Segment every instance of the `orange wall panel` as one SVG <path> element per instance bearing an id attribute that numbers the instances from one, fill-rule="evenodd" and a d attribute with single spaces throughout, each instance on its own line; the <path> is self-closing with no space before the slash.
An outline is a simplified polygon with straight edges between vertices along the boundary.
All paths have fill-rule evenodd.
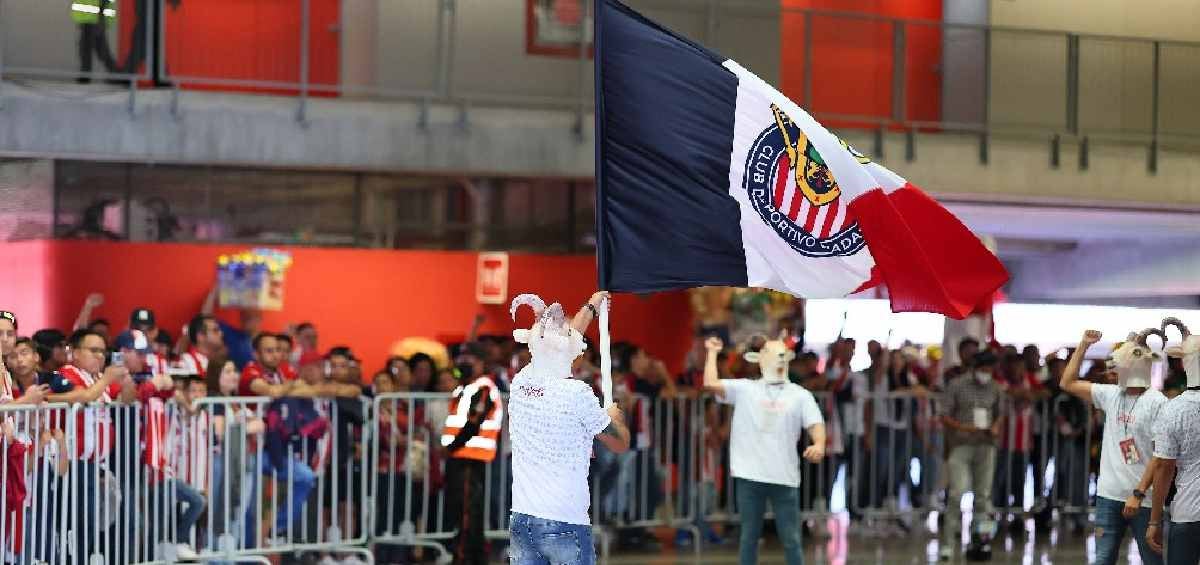
<path id="1" fill-rule="evenodd" d="M 783 92 L 815 114 L 834 114 L 886 118 L 893 116 L 892 84 L 894 67 L 893 53 L 894 31 L 892 22 L 886 20 L 822 15 L 812 15 L 812 100 L 805 100 L 805 14 L 795 9 L 846 12 L 882 17 L 942 21 L 942 0 L 782 0 L 781 31 L 781 67 L 780 86 Z M 906 55 L 907 117 L 914 120 L 936 120 L 940 118 L 940 96 L 941 32 L 937 26 L 908 25 Z M 839 120 L 825 119 L 823 123 L 836 127 L 845 123 Z"/>
<path id="2" fill-rule="evenodd" d="M 381 367 L 393 343 L 404 337 L 421 336 L 442 339 L 462 339 L 477 312 L 485 313 L 484 334 L 509 334 L 514 328 L 506 306 L 479 306 L 474 299 L 477 254 L 467 252 L 404 251 L 320 248 L 285 248 L 293 254 L 294 264 L 287 274 L 284 311 L 265 314 L 265 329 L 282 330 L 288 323 L 315 322 L 323 349 L 344 343 L 353 346 L 369 372 Z M 88 292 L 102 292 L 107 300 L 94 316 L 108 318 L 118 331 L 125 328 L 130 310 L 144 305 L 155 310 L 160 325 L 174 336 L 200 306 L 215 280 L 215 261 L 220 254 L 243 251 L 249 246 L 69 241 L 5 244 L 0 254 L 10 264 L 29 264 L 33 270 L 16 285 L 7 285 L 0 296 L 22 319 L 23 334 L 48 325 L 68 329 Z M 644 297 L 618 296 L 614 302 L 612 339 L 636 342 L 677 370 L 690 343 L 691 316 L 686 294 L 677 292 Z M 509 295 L 533 291 L 549 301 L 560 301 L 571 314 L 593 293 L 597 281 L 594 256 L 513 255 L 510 259 Z M 220 312 L 225 320 L 237 321 L 233 312 Z M 530 323 L 527 313 L 521 323 Z"/>
<path id="3" fill-rule="evenodd" d="M 202 2 L 184 1 L 172 8 L 170 1 L 165 3 L 163 33 L 167 57 L 167 74 L 194 78 L 227 79 L 296 83 L 300 81 L 301 25 L 301 0 L 207 0 Z M 309 0 L 309 82 L 318 85 L 335 85 L 339 83 L 340 40 L 339 36 L 340 0 Z M 135 21 L 135 0 L 119 0 L 120 60 L 125 61 Z M 292 95 L 294 91 L 242 87 L 212 86 L 207 88 L 222 90 L 247 90 Z"/>

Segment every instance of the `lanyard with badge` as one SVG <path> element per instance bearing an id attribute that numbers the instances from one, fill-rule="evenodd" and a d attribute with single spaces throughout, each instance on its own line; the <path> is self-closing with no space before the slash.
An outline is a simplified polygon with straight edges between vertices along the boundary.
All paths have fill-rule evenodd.
<path id="1" fill-rule="evenodd" d="M 783 403 L 780 399 L 783 392 L 784 387 L 783 383 L 775 384 L 763 383 L 764 389 L 764 397 L 760 403 L 760 408 L 755 419 L 759 432 L 771 433 L 776 431 L 784 411 Z M 770 393 L 773 387 L 775 389 L 774 394 Z"/>
<path id="2" fill-rule="evenodd" d="M 1124 462 L 1129 465 L 1134 465 L 1142 463 L 1142 458 L 1133 437 L 1130 433 L 1129 428 L 1129 422 L 1132 420 L 1134 411 L 1141 395 L 1135 396 L 1133 403 L 1128 413 L 1123 412 L 1124 395 L 1118 399 L 1118 420 L 1122 425 L 1122 438 L 1119 442 L 1119 446 Z"/>

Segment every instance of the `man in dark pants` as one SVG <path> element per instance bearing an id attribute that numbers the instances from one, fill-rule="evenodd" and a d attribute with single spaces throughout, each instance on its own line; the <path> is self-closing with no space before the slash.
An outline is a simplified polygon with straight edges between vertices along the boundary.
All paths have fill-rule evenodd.
<path id="1" fill-rule="evenodd" d="M 484 534 L 485 476 L 487 465 L 495 460 L 503 415 L 502 402 L 499 391 L 490 377 L 483 375 L 467 385 L 458 387 L 453 391 L 441 440 L 448 457 L 446 468 L 447 489 L 446 493 L 447 515 L 458 517 L 457 533 L 451 543 L 451 550 L 455 564 L 487 564 L 488 558 Z"/>
<path id="2" fill-rule="evenodd" d="M 130 37 L 130 50 L 120 72 L 130 74 L 137 74 L 140 67 L 144 62 L 147 66 L 146 73 L 155 85 L 161 87 L 170 85 L 161 76 L 160 67 L 157 56 L 162 39 L 161 19 L 150 11 L 153 5 L 150 0 L 135 0 L 134 10 L 136 17 L 135 23 Z M 178 8 L 180 0 L 169 0 L 165 3 L 160 5 L 164 10 L 169 5 L 173 10 Z"/>
<path id="3" fill-rule="evenodd" d="M 79 26 L 79 50 L 80 72 L 86 75 L 92 73 L 93 53 L 99 57 L 105 68 L 105 72 L 119 72 L 118 65 L 113 56 L 107 39 L 107 26 L 116 22 L 116 4 L 110 0 L 75 0 L 71 6 L 72 19 Z M 82 83 L 90 82 L 91 76 L 80 76 L 78 80 Z"/>

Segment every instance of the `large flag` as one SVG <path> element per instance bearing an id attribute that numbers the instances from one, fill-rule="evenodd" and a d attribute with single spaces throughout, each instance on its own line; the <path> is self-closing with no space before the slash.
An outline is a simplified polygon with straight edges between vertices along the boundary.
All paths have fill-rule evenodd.
<path id="1" fill-rule="evenodd" d="M 601 287 L 616 292 L 648 292 L 708 285 L 770 288 L 804 297 L 839 297 L 884 283 L 895 311 L 930 311 L 960 319 L 984 304 L 1009 276 L 997 258 L 954 216 L 912 184 L 858 152 L 816 122 L 807 112 L 743 67 L 651 21 L 616 0 L 597 0 L 595 17 L 598 253 Z"/>

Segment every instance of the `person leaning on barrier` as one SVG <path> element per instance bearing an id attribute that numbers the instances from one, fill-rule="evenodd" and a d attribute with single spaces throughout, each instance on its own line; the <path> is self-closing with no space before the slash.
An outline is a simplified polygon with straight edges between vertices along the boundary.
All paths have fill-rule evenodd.
<path id="1" fill-rule="evenodd" d="M 1088 349 L 1101 339 L 1103 333 L 1093 330 L 1085 331 L 1078 347 L 1072 355 L 1062 378 L 1062 389 L 1096 406 L 1105 415 L 1096 503 L 1096 563 L 1103 565 L 1115 564 L 1127 530 L 1133 530 L 1143 565 L 1162 564 L 1162 559 L 1147 543 L 1147 528 L 1150 521 L 1150 502 L 1147 491 L 1151 488 L 1155 463 L 1151 460 L 1154 423 L 1162 406 L 1166 404 L 1166 397 L 1150 386 L 1150 372 L 1154 362 L 1161 357 L 1147 346 L 1146 340 L 1149 334 L 1163 335 L 1159 329 L 1148 329 L 1130 336 L 1113 350 L 1108 364 L 1109 372 L 1116 371 L 1118 385 L 1096 384 L 1078 379 L 1079 369 Z"/>
<path id="2" fill-rule="evenodd" d="M 1146 535 L 1148 543 L 1155 552 L 1163 553 L 1163 511 L 1172 483 L 1177 489 L 1171 504 L 1170 523 L 1167 528 L 1166 565 L 1197 565 L 1200 561 L 1200 336 L 1191 335 L 1186 327 L 1177 319 L 1169 318 L 1163 322 L 1164 331 L 1168 325 L 1177 325 L 1184 340 L 1182 346 L 1168 348 L 1167 353 L 1173 357 L 1182 358 L 1186 379 L 1186 390 L 1163 407 L 1154 427 L 1154 458 L 1152 464 L 1155 468 L 1152 510 Z"/>
<path id="3" fill-rule="evenodd" d="M 705 343 L 708 352 L 704 376 L 704 387 L 721 401 L 734 406 L 730 446 L 732 475 L 736 480 L 736 494 L 741 522 L 739 561 L 741 565 L 752 565 L 758 562 L 758 545 L 767 502 L 771 504 L 788 565 L 803 564 L 799 503 L 800 465 L 796 447 L 806 430 L 812 443 L 803 450 L 804 460 L 818 464 L 825 456 L 825 429 L 823 417 L 812 394 L 798 385 L 788 382 L 788 366 L 795 354 L 783 339 L 768 342 L 758 351 L 744 354 L 747 362 L 759 364 L 761 379 L 718 379 L 717 357 L 724 344 L 717 338 L 711 338 Z"/>
<path id="4" fill-rule="evenodd" d="M 966 490 L 973 492 L 974 505 L 972 547 L 967 551 L 991 552 L 988 543 L 993 528 L 991 494 L 996 463 L 997 441 L 1003 420 L 999 417 L 1003 392 L 992 376 L 997 360 L 994 354 L 986 351 L 975 355 L 971 363 L 971 373 L 951 381 L 947 386 L 943 407 L 942 422 L 947 431 L 947 443 L 951 446 L 948 467 L 950 490 L 939 555 L 942 561 L 951 559 L 960 537 L 961 521 L 961 499 Z"/>

